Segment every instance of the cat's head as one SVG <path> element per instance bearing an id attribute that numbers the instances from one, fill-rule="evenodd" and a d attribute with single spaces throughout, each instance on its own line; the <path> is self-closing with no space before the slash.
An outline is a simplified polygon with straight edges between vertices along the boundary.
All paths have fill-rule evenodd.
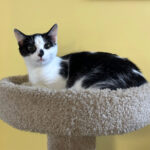
<path id="1" fill-rule="evenodd" d="M 41 34 L 26 35 L 20 31 L 16 29 L 14 29 L 14 31 L 16 38 L 18 42 L 20 54 L 24 57 L 26 63 L 35 67 L 38 66 L 44 65 L 49 63 L 56 57 L 57 53 L 57 24 L 55 24 L 47 33 Z"/>

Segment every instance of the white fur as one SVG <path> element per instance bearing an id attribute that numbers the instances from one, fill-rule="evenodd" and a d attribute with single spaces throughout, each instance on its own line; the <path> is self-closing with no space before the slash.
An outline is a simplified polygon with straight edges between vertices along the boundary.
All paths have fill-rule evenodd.
<path id="1" fill-rule="evenodd" d="M 35 53 L 29 56 L 25 57 L 24 56 L 25 63 L 26 63 L 29 75 L 29 79 L 32 84 L 35 85 L 43 86 L 47 87 L 51 89 L 60 89 L 65 88 L 66 84 L 66 80 L 60 75 L 59 74 L 60 68 L 60 64 L 62 60 L 61 58 L 57 57 L 56 58 L 57 50 L 57 45 L 54 46 L 49 49 L 50 50 L 44 49 L 44 45 L 45 43 L 42 37 L 41 36 L 37 36 L 36 38 L 35 36 L 35 45 L 37 49 Z M 38 55 L 41 48 L 44 51 L 43 60 L 41 61 L 39 56 Z"/>
<path id="2" fill-rule="evenodd" d="M 42 49 L 44 48 L 45 41 L 44 43 L 44 41 L 42 37 L 43 36 L 38 35 L 40 36 L 36 36 L 35 38 L 35 42 L 34 40 L 35 44 L 35 46 L 39 49 L 37 50 Z"/>
<path id="3" fill-rule="evenodd" d="M 142 73 L 134 69 L 132 69 L 133 72 L 141 76 L 143 76 Z"/>
<path id="4" fill-rule="evenodd" d="M 82 83 L 84 79 L 84 77 L 76 81 L 72 88 L 78 90 L 83 89 L 82 84 Z"/>
<path id="5" fill-rule="evenodd" d="M 120 59 L 125 59 L 117 55 L 115 56 Z"/>
<path id="6" fill-rule="evenodd" d="M 65 81 L 63 77 L 59 75 L 60 68 L 60 64 L 61 60 L 59 57 L 56 57 L 52 62 L 46 65 L 40 67 L 32 68 L 29 67 L 28 70 L 29 68 L 29 78 L 31 83 L 35 85 L 43 86 L 47 87 L 51 89 L 60 89 L 65 88 L 66 84 L 66 79 Z"/>

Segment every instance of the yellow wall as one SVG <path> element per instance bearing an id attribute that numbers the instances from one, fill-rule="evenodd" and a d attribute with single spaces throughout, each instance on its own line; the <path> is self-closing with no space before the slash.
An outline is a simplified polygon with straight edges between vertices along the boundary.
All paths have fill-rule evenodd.
<path id="1" fill-rule="evenodd" d="M 141 69 L 148 80 L 150 80 L 150 71 L 149 73 L 150 64 L 150 1 L 130 0 L 80 0 L 4 0 L 0 0 L 0 20 L 1 18 L 0 27 L 0 78 L 12 75 L 25 74 L 26 70 L 23 60 L 19 54 L 16 40 L 13 34 L 13 28 L 17 28 L 26 33 L 31 34 L 37 32 L 46 32 L 54 23 L 58 23 L 59 27 L 59 34 L 58 38 L 59 46 L 59 55 L 60 55 L 81 50 L 100 51 L 104 51 L 116 53 L 124 57 L 127 57 L 134 61 Z M 32 133 L 28 133 L 14 129 L 1 121 L 0 122 L 0 150 L 46 150 L 46 136 Z M 150 150 L 150 126 L 141 130 L 122 136 L 97 137 L 97 149 L 108 150 Z"/>

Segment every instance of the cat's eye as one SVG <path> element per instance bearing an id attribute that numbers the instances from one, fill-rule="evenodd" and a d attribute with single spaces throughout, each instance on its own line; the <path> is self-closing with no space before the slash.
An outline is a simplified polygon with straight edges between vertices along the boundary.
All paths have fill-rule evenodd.
<path id="1" fill-rule="evenodd" d="M 50 43 L 46 43 L 44 46 L 45 49 L 49 49 L 51 46 L 51 44 Z"/>
<path id="2" fill-rule="evenodd" d="M 28 45 L 28 47 L 27 47 L 30 52 L 34 52 L 36 49 L 37 48 L 33 45 Z"/>

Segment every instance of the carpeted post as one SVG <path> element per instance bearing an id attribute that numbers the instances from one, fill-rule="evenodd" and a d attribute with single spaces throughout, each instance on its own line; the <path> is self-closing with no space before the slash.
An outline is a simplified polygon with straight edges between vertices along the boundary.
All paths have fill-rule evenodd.
<path id="1" fill-rule="evenodd" d="M 96 137 L 89 137 L 91 136 L 82 137 L 74 136 L 76 137 L 63 136 L 59 136 L 59 137 L 48 135 L 48 150 L 95 150 L 96 148 Z"/>

